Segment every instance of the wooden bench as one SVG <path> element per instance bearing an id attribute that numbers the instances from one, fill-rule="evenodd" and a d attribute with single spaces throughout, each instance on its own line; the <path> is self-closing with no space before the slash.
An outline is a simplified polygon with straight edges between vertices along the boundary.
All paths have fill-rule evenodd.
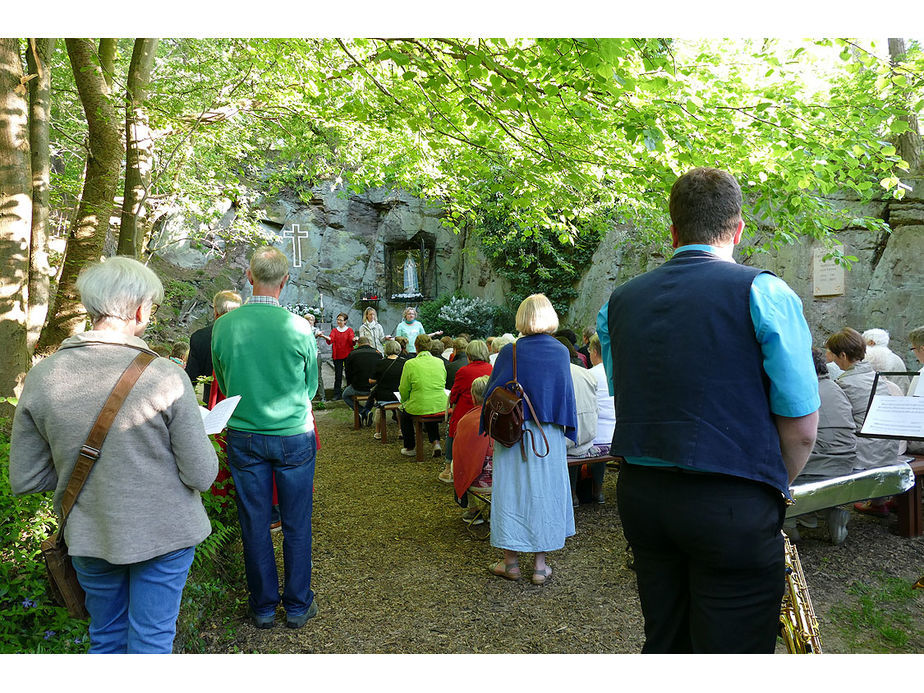
<path id="1" fill-rule="evenodd" d="M 924 518 L 922 518 L 922 498 L 924 498 L 924 455 L 913 455 L 914 460 L 909 463 L 914 475 L 914 486 L 907 491 L 894 497 L 897 505 L 898 525 L 898 534 L 903 537 L 916 537 L 924 534 Z"/>
<path id="2" fill-rule="evenodd" d="M 365 395 L 353 395 L 353 408 L 354 424 L 353 426 L 354 430 L 358 430 L 362 427 L 359 414 L 360 410 L 369 398 L 369 394 Z"/>
<path id="3" fill-rule="evenodd" d="M 384 444 L 388 442 L 387 433 L 387 416 L 388 412 L 397 411 L 400 407 L 400 402 L 387 402 L 383 403 L 377 402 L 375 406 L 380 413 L 376 425 L 376 432 L 380 434 L 379 440 Z"/>
<path id="4" fill-rule="evenodd" d="M 399 416 L 410 416 L 415 428 L 415 445 L 416 461 L 420 463 L 424 462 L 423 422 L 444 422 L 447 417 L 447 411 L 437 413 L 422 415 L 411 415 L 404 412 L 399 413 Z"/>
<path id="5" fill-rule="evenodd" d="M 614 468 L 618 469 L 619 465 L 623 458 L 615 456 L 605 455 L 606 456 L 590 457 L 567 457 L 567 463 L 569 467 L 574 466 L 581 466 L 585 464 L 606 463 L 608 468 Z"/>

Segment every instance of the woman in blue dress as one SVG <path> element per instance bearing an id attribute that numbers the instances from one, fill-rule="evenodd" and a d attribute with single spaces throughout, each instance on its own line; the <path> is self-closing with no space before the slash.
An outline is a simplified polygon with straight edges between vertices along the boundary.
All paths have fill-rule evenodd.
<path id="1" fill-rule="evenodd" d="M 510 448 L 495 444 L 491 523 L 491 545 L 504 550 L 504 558 L 490 565 L 488 569 L 492 574 L 514 580 L 520 579 L 518 552 L 531 552 L 535 554 L 532 583 L 543 585 L 553 572 L 546 562 L 546 552 L 563 548 L 566 538 L 575 533 L 566 455 L 565 437 L 575 440 L 577 419 L 568 350 L 553 336 L 559 325 L 558 316 L 546 296 L 534 293 L 523 301 L 516 314 L 516 325 L 521 337 L 513 344 L 504 346 L 499 353 L 485 392 L 486 401 L 495 387 L 502 386 L 513 378 L 513 351 L 516 346 L 517 379 L 530 399 L 538 421 L 534 421 L 528 407 L 525 412 L 527 434 L 523 437 L 525 461 L 519 443 Z"/>

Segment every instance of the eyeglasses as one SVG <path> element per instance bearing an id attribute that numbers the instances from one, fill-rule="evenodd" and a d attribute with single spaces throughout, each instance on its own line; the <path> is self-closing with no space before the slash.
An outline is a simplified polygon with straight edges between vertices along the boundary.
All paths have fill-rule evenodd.
<path id="1" fill-rule="evenodd" d="M 152 303 L 150 311 L 150 317 L 153 318 L 157 312 L 160 304 L 154 303 Z"/>

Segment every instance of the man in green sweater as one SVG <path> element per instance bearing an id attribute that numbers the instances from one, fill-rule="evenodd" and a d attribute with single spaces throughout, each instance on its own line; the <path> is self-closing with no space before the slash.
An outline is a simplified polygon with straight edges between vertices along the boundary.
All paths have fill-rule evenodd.
<path id="1" fill-rule="evenodd" d="M 246 273 L 254 294 L 239 308 L 216 319 L 212 334 L 212 354 L 217 384 L 228 397 L 242 396 L 228 424 L 227 445 L 228 461 L 237 492 L 237 507 L 241 530 L 251 618 L 257 628 L 270 628 L 274 624 L 276 607 L 282 600 L 289 628 L 300 628 L 319 611 L 311 585 L 311 523 L 316 443 L 311 402 L 318 386 L 317 345 L 308 321 L 279 306 L 278 297 L 289 279 L 287 257 L 276 248 L 265 246 L 255 250 Z M 274 477 L 276 482 L 283 532 L 285 583 L 281 599 L 270 527 L 271 507 Z"/>

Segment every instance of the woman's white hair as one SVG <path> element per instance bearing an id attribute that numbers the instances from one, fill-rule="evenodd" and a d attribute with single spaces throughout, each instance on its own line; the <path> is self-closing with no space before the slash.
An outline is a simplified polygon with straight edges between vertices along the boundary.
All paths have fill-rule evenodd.
<path id="1" fill-rule="evenodd" d="M 82 301 L 93 323 L 104 317 L 110 317 L 128 320 L 133 319 L 139 306 L 162 303 L 164 296 L 163 286 L 156 274 L 142 263 L 129 257 L 115 256 L 87 266 L 81 272 L 76 281 L 76 286 Z"/>
<path id="2" fill-rule="evenodd" d="M 548 298 L 543 294 L 532 294 L 522 301 L 516 313 L 515 324 L 517 330 L 524 336 L 543 333 L 548 334 L 554 334 L 559 328 L 559 319 L 555 310 Z"/>
<path id="3" fill-rule="evenodd" d="M 506 333 L 494 339 L 492 343 L 492 348 L 495 353 L 499 353 L 502 348 L 508 344 L 512 344 L 516 341 L 516 337 L 510 333 Z"/>
<path id="4" fill-rule="evenodd" d="M 890 338 L 889 334 L 886 330 L 878 328 L 873 328 L 865 331 L 861 334 L 864 340 L 868 345 L 884 346 L 888 346 Z"/>

